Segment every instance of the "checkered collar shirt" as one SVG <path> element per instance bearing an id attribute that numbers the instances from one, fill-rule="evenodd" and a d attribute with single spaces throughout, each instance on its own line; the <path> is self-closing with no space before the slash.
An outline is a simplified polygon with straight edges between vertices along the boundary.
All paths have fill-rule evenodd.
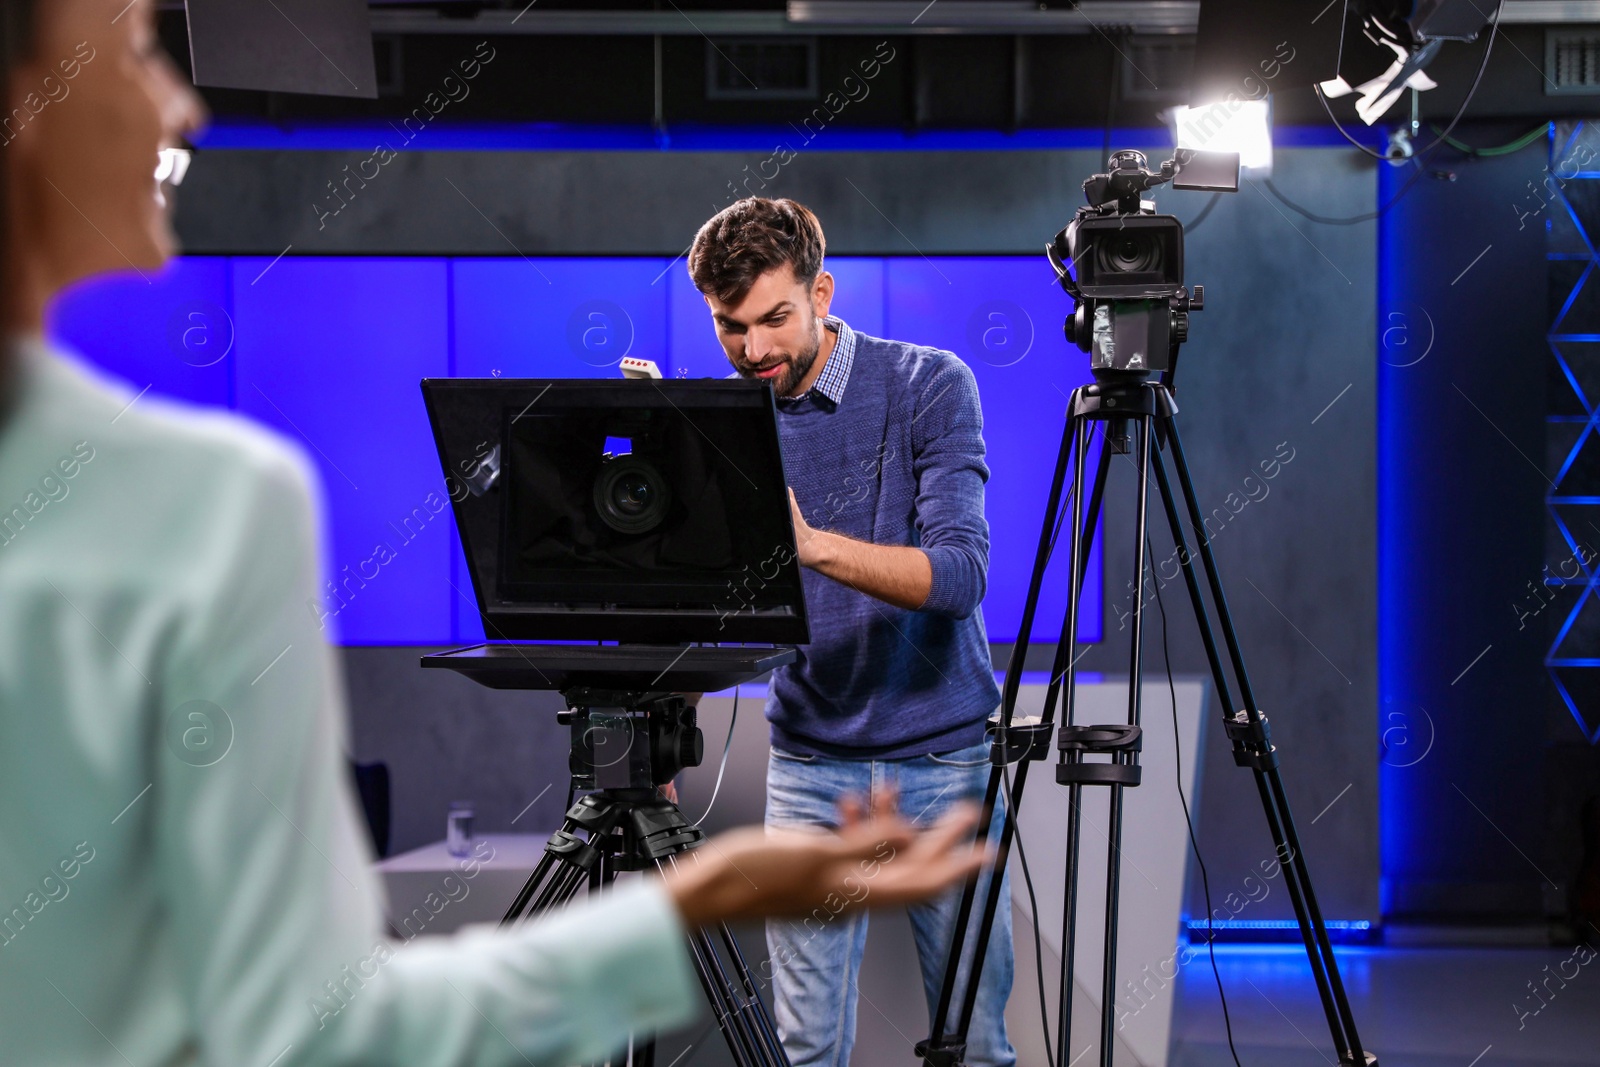
<path id="1" fill-rule="evenodd" d="M 856 346 L 856 333 L 836 316 L 829 316 L 824 321 L 825 327 L 837 335 L 833 349 L 825 363 L 822 372 L 810 390 L 798 396 L 777 398 L 781 404 L 793 405 L 808 400 L 830 410 L 836 409 L 842 401 L 854 361 Z"/>

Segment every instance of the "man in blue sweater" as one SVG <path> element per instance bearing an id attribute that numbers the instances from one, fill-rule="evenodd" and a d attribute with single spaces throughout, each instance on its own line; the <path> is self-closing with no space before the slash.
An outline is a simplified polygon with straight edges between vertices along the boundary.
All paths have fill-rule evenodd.
<path id="1" fill-rule="evenodd" d="M 766 708 L 772 731 L 766 819 L 769 826 L 831 826 L 841 795 L 897 791 L 903 810 L 928 821 L 959 799 L 981 799 L 990 772 L 984 722 L 1000 703 L 980 607 L 986 584 L 989 544 L 983 492 L 988 475 L 977 386 L 970 369 L 950 352 L 866 336 L 829 314 L 835 280 L 823 267 L 825 241 L 816 215 L 793 200 L 750 198 L 732 204 L 703 225 L 689 254 L 689 272 L 711 311 L 716 334 L 737 374 L 773 384 L 812 638 L 796 662 L 773 673 Z M 769 922 L 768 941 L 780 1037 L 795 1067 L 848 1065 L 855 1032 L 856 978 L 866 941 L 869 886 L 857 897 L 820 910 L 802 922 Z M 1008 888 L 986 957 L 966 1061 L 974 1067 L 1011 1067 L 1016 1056 L 1006 1037 L 1003 1014 L 1013 979 Z M 929 1009 L 933 1013 L 949 950 L 960 890 L 910 910 Z"/>

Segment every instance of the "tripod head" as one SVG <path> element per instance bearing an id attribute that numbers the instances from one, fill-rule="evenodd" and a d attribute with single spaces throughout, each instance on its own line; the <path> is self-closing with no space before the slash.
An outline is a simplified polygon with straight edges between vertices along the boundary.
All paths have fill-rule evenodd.
<path id="1" fill-rule="evenodd" d="M 636 789 L 653 791 L 656 787 L 672 780 L 683 768 L 698 766 L 703 759 L 703 734 L 696 724 L 696 710 L 679 694 L 628 692 L 580 686 L 563 691 L 569 710 L 558 714 L 558 721 L 571 727 L 570 769 L 574 786 L 580 789 Z"/>

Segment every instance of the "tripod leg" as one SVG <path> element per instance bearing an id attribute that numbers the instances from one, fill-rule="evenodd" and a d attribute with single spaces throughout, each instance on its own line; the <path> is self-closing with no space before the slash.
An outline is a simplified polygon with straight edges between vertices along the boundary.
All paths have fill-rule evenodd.
<path id="1" fill-rule="evenodd" d="M 1055 531 L 1062 504 L 1063 487 L 1069 463 L 1075 447 L 1081 450 L 1073 419 L 1069 418 L 1064 429 L 1036 551 L 1033 569 L 1016 640 L 1009 657 L 1002 703 L 1007 719 L 1014 707 L 1021 680 L 1039 597 L 1055 539 Z M 1081 493 L 1081 478 L 1076 474 L 1068 496 L 1068 506 L 1075 520 L 1077 508 L 1074 503 Z M 1077 469 L 1081 475 L 1081 463 Z"/>
<path id="2" fill-rule="evenodd" d="M 950 951 L 944 964 L 944 979 L 939 986 L 939 1000 L 933 1014 L 930 1037 L 918 1047 L 918 1056 L 925 1057 L 947 1045 L 944 1023 L 950 1013 L 950 1003 L 955 997 L 955 983 L 962 967 L 962 950 L 966 943 L 966 933 L 978 892 L 978 876 L 975 872 L 962 888 L 962 903 L 955 913 L 955 925 L 950 934 Z M 986 901 L 978 926 L 978 957 L 974 958 L 973 971 L 966 979 L 966 990 L 960 1022 L 955 1033 L 958 1045 L 966 1046 L 966 1026 L 971 1018 L 970 1003 L 976 995 L 982 963 L 982 947 L 989 938 L 989 926 L 994 920 L 994 905 Z M 978 842 L 981 846 L 989 835 L 989 827 L 1000 792 L 1000 777 L 1005 769 L 996 765 L 989 772 L 989 782 L 984 789 L 983 816 L 978 826 Z M 1000 830 L 995 870 L 1003 870 L 1011 841 L 1011 808 L 1007 805 Z M 1011 705 L 1004 704 L 1000 719 L 1003 729 L 1010 719 Z M 1018 774 L 1028 769 L 1025 762 Z M 966 1057 L 964 1051 L 956 1057 Z"/>
<path id="3" fill-rule="evenodd" d="M 1120 892 L 1121 854 L 1120 850 L 1125 786 L 1119 783 L 1110 784 L 1105 921 L 1103 946 L 1100 1051 L 1100 1067 L 1111 1067 L 1115 1041 L 1116 973 Z M 1134 558 L 1135 580 L 1129 675 L 1128 724 L 1137 728 L 1141 723 L 1142 701 L 1142 646 L 1145 575 L 1149 456 L 1153 421 L 1147 416 L 1140 419 L 1137 445 L 1136 538 Z M 1130 751 L 1113 756 L 1117 763 L 1138 763 L 1137 752 Z"/>
<path id="4" fill-rule="evenodd" d="M 1074 986 L 1076 917 L 1078 890 L 1077 866 L 1081 827 L 1081 784 L 1074 783 L 1069 786 L 1069 812 L 1065 862 L 1061 986 L 1059 995 L 1058 1064 L 1069 1064 L 1068 1050 L 1071 1044 L 1071 1003 Z M 1070 567 L 1067 628 L 1062 637 L 1062 644 L 1069 650 L 1063 674 L 1065 678 L 1064 725 L 1073 725 L 1075 715 L 1075 658 L 1071 652 L 1078 628 L 1081 566 L 1087 553 L 1075 508 L 1070 518 Z M 1074 415 L 1077 450 L 1073 483 L 1081 486 L 1085 468 L 1085 449 L 1088 433 L 1088 420 Z M 1102 474 L 1110 443 L 1102 443 Z"/>
<path id="5" fill-rule="evenodd" d="M 1194 569 L 1186 538 L 1159 450 L 1151 455 L 1165 509 L 1215 686 L 1226 718 L 1230 717 L 1234 706 L 1205 604 Z M 1325 972 L 1327 962 L 1321 955 L 1315 939 L 1307 925 L 1296 872 L 1292 871 L 1284 878 L 1295 913 L 1301 920 L 1301 934 L 1328 1024 L 1338 1045 L 1342 1026 L 1332 986 Z M 1260 767 L 1252 767 L 1278 860 L 1285 863 L 1291 856 L 1279 819 L 1279 814 L 1264 772 Z M 1243 765 L 1249 765 L 1250 757 L 1242 741 L 1236 738 L 1233 743 L 1236 761 Z"/>
<path id="6" fill-rule="evenodd" d="M 704 929 L 691 932 L 688 943 L 694 968 L 715 1020 L 727 1043 L 736 1067 L 788 1067 L 788 1061 L 754 980 L 732 934 L 725 925 L 718 925 L 718 933 L 731 962 L 738 985 L 734 985 L 717 952 L 716 944 Z M 675 853 L 651 858 L 659 872 L 676 865 Z"/>
<path id="7" fill-rule="evenodd" d="M 1211 547 L 1207 537 L 1175 421 L 1169 413 L 1164 420 L 1164 427 L 1212 598 L 1243 702 L 1244 721 L 1235 720 L 1231 703 L 1225 713 L 1233 725 L 1259 740 L 1248 760 L 1235 759 L 1254 771 L 1269 827 L 1281 862 L 1290 875 L 1285 882 L 1297 917 L 1316 985 L 1341 1062 L 1363 1067 L 1368 1059 L 1362 1048 L 1335 955 L 1315 895 L 1275 756 L 1265 738 L 1265 724 L 1256 704 Z"/>
<path id="8" fill-rule="evenodd" d="M 981 971 L 998 908 L 1006 905 L 1000 900 L 1003 887 L 1000 878 L 991 879 L 974 956 L 975 962 L 965 990 L 958 1032 L 964 1044 L 974 1015 Z M 1063 619 L 1042 716 L 1044 724 L 1052 721 L 1062 679 L 1075 658 L 1076 629 L 1070 604 Z M 1006 805 L 994 869 L 1003 872 L 1007 865 L 1017 816 L 1028 777 L 1029 760 L 1018 764 Z M 1111 449 L 1103 445 L 1081 530 L 1082 545 L 1092 545 L 1111 462 Z M 1075 603 L 1080 597 L 1088 564 L 1089 550 L 1084 547 L 1077 570 Z M 996 767 L 991 776 L 991 782 L 997 785 L 1003 780 L 1003 768 Z M 1075 522 L 1078 516 L 1074 507 L 1072 518 Z"/>
<path id="9" fill-rule="evenodd" d="M 1070 418 L 1064 427 L 1018 633 L 1010 655 L 1002 694 L 1001 727 L 1008 727 L 1012 719 L 1039 596 L 1049 560 L 1062 499 L 1063 487 L 1075 438 Z M 966 882 L 955 921 L 941 989 L 931 1023 L 930 1036 L 918 1052 L 926 1058 L 928 1050 L 939 1050 L 945 1043 L 945 1026 L 954 994 L 979 878 L 975 875 Z M 977 841 L 985 842 L 1002 781 L 1003 767 L 992 768 L 986 789 Z M 1006 862 L 1010 837 L 1010 812 L 1008 807 L 1000 839 L 997 869 Z M 964 1009 L 957 1035 L 963 1044 L 971 1011 Z M 992 919 L 987 904 L 982 922 L 985 927 Z M 975 987 L 977 975 L 969 976 L 969 987 Z M 1021 779 L 1026 764 L 1018 771 Z"/>
<path id="10" fill-rule="evenodd" d="M 542 858 L 500 921 L 502 925 L 511 925 L 525 916 L 542 912 L 572 899 L 585 878 L 598 879 L 602 855 L 600 845 L 622 814 L 623 809 L 610 800 L 598 795 L 589 795 L 570 808 L 561 827 L 548 840 Z M 587 842 L 577 835 L 579 829 L 590 834 Z"/>
<path id="11" fill-rule="evenodd" d="M 957 1024 L 949 1040 L 943 1040 L 943 1024 L 964 953 L 967 916 L 977 879 L 968 882 L 957 919 L 935 1019 L 934 1036 L 920 1046 L 923 1057 L 933 1063 L 931 1052 L 944 1051 L 958 1058 L 962 1057 L 974 1015 L 987 950 L 1004 888 L 1001 878 L 990 879 Z M 1043 565 L 1048 562 L 1055 535 L 1052 518 L 1057 508 L 1048 509 L 1033 581 L 1024 610 L 1025 625 L 1019 633 L 1008 671 L 1008 694 L 1002 720 L 1009 723 L 1022 667 L 1019 649 L 1023 649 L 1042 582 Z M 1002 812 L 1001 829 L 993 871 L 1003 872 L 1007 867 L 1017 813 L 1026 785 L 1030 760 L 1020 761 Z M 1069 615 L 1064 618 L 1041 720 L 1044 725 L 1051 724 L 1062 677 L 1074 654 L 1076 630 Z M 1083 544 L 1091 543 L 1098 519 L 1110 462 L 1110 449 L 1103 449 L 1082 527 Z M 991 815 L 1005 771 L 999 764 L 991 772 L 984 811 Z M 1073 502 L 1081 498 L 1081 469 L 1067 498 L 1071 519 L 1075 524 L 1079 516 Z M 1088 563 L 1087 549 L 1081 555 L 1076 577 L 1080 591 Z M 1064 447 L 1057 469 L 1058 480 L 1070 448 Z M 1065 441 L 1073 441 L 1075 427 L 1069 422 Z M 1052 505 L 1059 499 L 1059 491 L 1052 489 Z M 985 833 L 990 820 L 986 818 L 979 834 Z"/>
<path id="12" fill-rule="evenodd" d="M 1044 716 L 1047 721 L 1052 717 L 1068 674 L 1068 668 L 1079 657 L 1075 654 L 1076 630 L 1071 615 L 1072 606 L 1080 599 L 1087 570 L 1094 532 L 1098 524 L 1113 453 L 1108 441 L 1103 441 L 1089 500 L 1087 514 L 1082 525 L 1082 542 L 1084 546 L 1076 573 L 1076 591 L 1063 620 L 1062 636 L 1058 643 L 1044 702 Z M 1068 711 L 1063 720 L 1071 717 Z"/>
<path id="13" fill-rule="evenodd" d="M 741 1002 L 723 966 L 714 944 L 705 930 L 699 930 L 690 935 L 695 965 L 736 1063 L 741 1067 L 786 1067 L 787 1061 L 774 1037 L 770 1045 L 763 1039 L 765 1035 L 751 1017 L 749 1001 Z"/>
<path id="14" fill-rule="evenodd" d="M 768 1049 L 770 1062 L 786 1064 L 776 1029 L 737 942 L 725 923 L 718 926 L 724 948 L 740 981 L 747 999 L 747 1009 L 753 1020 L 753 1027 L 764 1048 Z"/>
<path id="15" fill-rule="evenodd" d="M 537 895 L 542 896 L 540 890 L 548 887 L 559 858 L 547 851 L 537 865 L 500 921 L 502 925 L 511 925 L 519 920 Z M 564 877 L 566 871 L 555 872 L 555 878 Z"/>

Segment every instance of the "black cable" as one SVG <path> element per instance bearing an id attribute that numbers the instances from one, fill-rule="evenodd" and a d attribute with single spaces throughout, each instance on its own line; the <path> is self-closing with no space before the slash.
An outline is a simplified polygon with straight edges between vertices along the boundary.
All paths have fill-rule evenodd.
<path id="1" fill-rule="evenodd" d="M 1451 121 L 1432 143 L 1419 152 L 1431 151 L 1446 140 L 1464 115 L 1480 84 L 1487 67 L 1498 32 L 1498 28 L 1505 0 L 1499 0 L 1490 21 L 1490 30 L 1485 49 L 1473 81 L 1464 100 Z"/>
<path id="2" fill-rule="evenodd" d="M 1108 45 L 1116 55 L 1110 57 L 1110 70 L 1111 74 L 1107 88 L 1107 107 L 1103 137 L 1102 164 L 1108 163 L 1110 154 L 1115 110 L 1118 99 L 1121 69 L 1120 60 L 1122 53 L 1115 40 L 1110 36 L 1102 33 Z"/>
<path id="3" fill-rule="evenodd" d="M 1356 149 L 1373 158 L 1382 161 L 1389 161 L 1389 156 L 1385 153 L 1373 149 L 1363 144 L 1350 134 L 1340 123 L 1334 114 L 1320 84 L 1313 85 L 1314 92 L 1335 129 Z"/>
<path id="4" fill-rule="evenodd" d="M 1013 833 L 1028 895 L 1036 960 L 1037 986 L 1041 1011 L 1041 1022 L 1045 1044 L 1047 1067 L 1055 1067 L 1052 1036 L 1050 1030 L 1044 974 L 1041 935 L 1038 918 L 1039 911 L 1026 855 L 1009 772 L 1002 767 L 1002 775 Z M 981 965 L 974 961 L 974 971 Z M 994 877 L 999 877 L 1002 872 L 995 872 Z"/>
<path id="5" fill-rule="evenodd" d="M 1217 205 L 1223 194 L 1219 191 L 1212 194 L 1205 206 L 1200 210 L 1192 221 L 1184 224 L 1184 230 L 1186 234 L 1191 234 L 1209 215 Z"/>
<path id="6" fill-rule="evenodd" d="M 1449 124 L 1436 139 L 1423 149 L 1414 149 L 1413 156 L 1417 156 L 1433 149 L 1443 142 L 1463 117 L 1480 84 L 1488 63 L 1496 37 L 1504 0 L 1499 0 L 1490 21 L 1490 31 L 1478 69 L 1466 96 Z M 1348 142 L 1364 153 L 1374 158 L 1387 161 L 1391 158 L 1385 153 L 1378 152 L 1362 144 L 1346 131 L 1337 119 L 1319 83 L 1314 86 L 1315 93 L 1333 125 Z"/>
<path id="7" fill-rule="evenodd" d="M 1159 580 L 1152 570 L 1155 593 L 1162 624 L 1162 648 L 1171 703 L 1177 788 L 1184 813 L 1190 841 L 1201 874 L 1207 913 L 1207 945 L 1210 962 L 1222 1009 L 1229 1046 L 1236 1067 L 1241 1067 L 1234 1041 L 1230 1015 L 1218 965 L 1215 958 L 1211 895 L 1207 870 L 1199 847 L 1189 806 L 1183 789 L 1181 765 L 1181 746 L 1176 706 L 1176 698 L 1168 644 L 1168 629 Z M 1154 554 L 1147 535 L 1146 548 L 1152 559 Z M 1136 678 L 1131 684 L 1139 684 Z"/>
<path id="8" fill-rule="evenodd" d="M 1552 123 L 1547 121 L 1512 141 L 1498 146 L 1479 148 L 1460 141 L 1441 132 L 1440 139 L 1453 148 L 1467 156 L 1475 158 L 1509 155 L 1526 148 L 1548 132 Z M 1430 123 L 1430 128 L 1439 131 L 1437 124 Z"/>
<path id="9" fill-rule="evenodd" d="M 734 704 L 717 776 L 707 808 L 700 818 L 693 821 L 692 825 L 698 829 L 712 811 L 723 781 L 731 749 L 731 745 L 737 720 L 739 697 L 739 687 L 735 685 Z"/>
<path id="10" fill-rule="evenodd" d="M 1387 213 L 1427 172 L 1417 158 L 1413 157 L 1410 162 L 1414 165 L 1416 172 L 1388 202 L 1374 211 L 1351 217 L 1330 217 L 1317 214 L 1292 201 L 1274 185 L 1270 178 L 1264 178 L 1259 181 L 1276 199 L 1286 207 L 1310 221 L 1330 225 L 1353 225 L 1375 220 Z"/>

